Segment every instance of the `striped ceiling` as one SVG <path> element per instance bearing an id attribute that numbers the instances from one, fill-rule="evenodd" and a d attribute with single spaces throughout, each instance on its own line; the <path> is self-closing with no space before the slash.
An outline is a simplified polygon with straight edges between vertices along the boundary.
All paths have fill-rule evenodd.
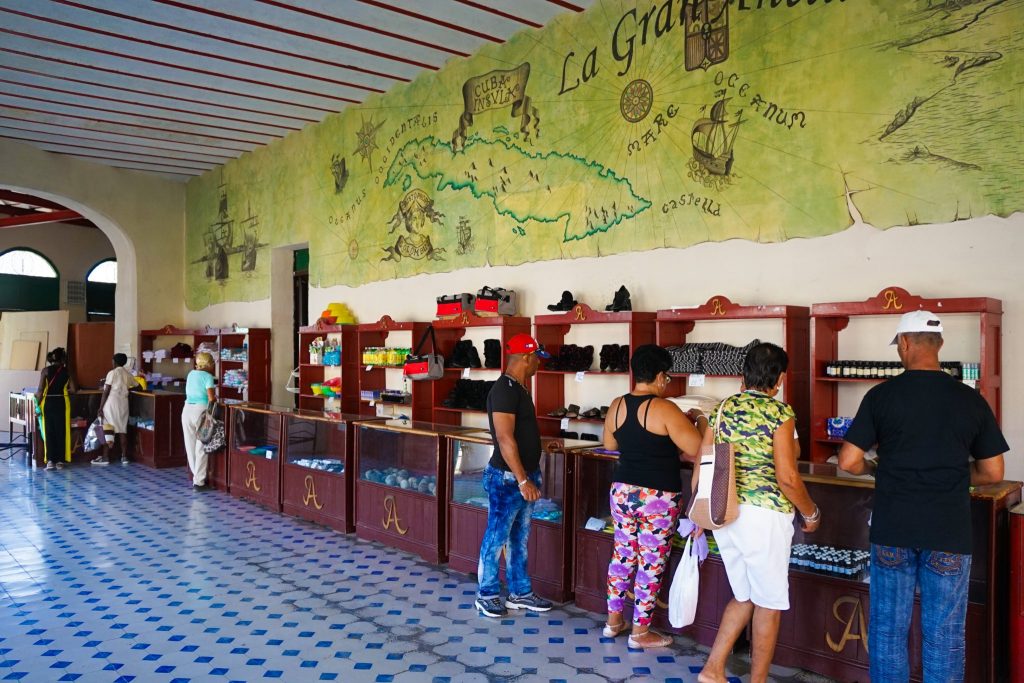
<path id="1" fill-rule="evenodd" d="M 521 29 L 539 28 L 559 13 L 585 10 L 594 0 L 0 0 L 0 136 L 111 166 L 150 172 L 180 180 L 196 175 L 403 82 L 411 81 L 423 70 L 437 70 L 449 59 L 467 57 L 486 43 L 501 43 Z"/>

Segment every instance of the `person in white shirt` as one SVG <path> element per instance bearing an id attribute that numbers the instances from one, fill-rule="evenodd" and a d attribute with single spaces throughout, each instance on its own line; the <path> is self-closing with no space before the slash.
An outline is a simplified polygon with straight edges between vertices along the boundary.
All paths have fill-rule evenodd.
<path id="1" fill-rule="evenodd" d="M 128 394 L 131 389 L 137 387 L 138 383 L 134 375 L 124 367 L 128 360 L 126 354 L 118 353 L 113 355 L 113 368 L 106 376 L 98 416 L 105 425 L 111 425 L 120 442 L 121 464 L 129 464 L 127 429 L 129 410 Z M 104 442 L 102 453 L 90 462 L 94 465 L 109 465 L 109 444 Z"/>

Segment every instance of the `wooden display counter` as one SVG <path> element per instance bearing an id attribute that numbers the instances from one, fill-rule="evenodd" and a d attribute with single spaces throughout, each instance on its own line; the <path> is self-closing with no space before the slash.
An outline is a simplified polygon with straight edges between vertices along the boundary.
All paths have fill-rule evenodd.
<path id="1" fill-rule="evenodd" d="M 447 562 L 446 511 L 448 472 L 446 439 L 451 436 L 463 435 L 479 431 L 462 427 L 401 420 L 356 423 L 355 468 L 358 478 L 355 483 L 355 509 L 356 531 L 358 537 L 376 541 L 416 554 L 433 563 Z"/>
<path id="2" fill-rule="evenodd" d="M 187 459 L 185 455 L 181 415 L 184 403 L 184 396 L 181 392 L 157 391 L 134 391 L 129 394 L 129 413 L 131 417 L 128 433 L 132 459 L 136 462 L 155 468 L 179 467 L 187 465 Z"/>
<path id="3" fill-rule="evenodd" d="M 283 512 L 343 532 L 355 531 L 353 508 L 353 476 L 354 451 L 353 424 L 362 419 L 359 415 L 306 410 L 296 410 L 283 413 L 284 440 L 281 481 L 281 500 Z"/>
<path id="4" fill-rule="evenodd" d="M 277 512 L 281 511 L 280 499 L 281 481 L 280 452 L 282 440 L 282 413 L 289 410 L 264 405 L 248 404 L 237 404 L 228 407 L 228 419 L 230 423 L 227 459 L 231 495 L 252 501 Z"/>
<path id="5" fill-rule="evenodd" d="M 593 448 L 593 442 L 545 438 L 540 466 L 542 477 L 541 500 L 535 504 L 528 547 L 528 569 L 534 591 L 548 599 L 563 603 L 571 597 L 571 566 L 572 548 L 571 525 L 565 523 L 564 510 L 571 510 L 574 459 L 572 455 L 576 450 Z M 482 477 L 493 450 L 493 443 L 488 432 L 477 435 L 450 436 L 448 440 L 449 450 L 448 555 L 450 568 L 474 575 L 478 568 L 479 552 L 487 524 L 488 508 L 488 494 L 483 488 Z M 504 580 L 505 571 L 502 567 L 501 575 Z"/>
<path id="6" fill-rule="evenodd" d="M 783 613 L 774 663 L 789 666 L 796 666 L 846 681 L 868 681 L 869 584 L 864 576 L 848 578 L 790 567 L 790 610 Z M 1021 500 L 1021 482 L 1008 481 L 973 489 L 971 499 L 973 545 L 966 632 L 966 681 L 1004 681 L 1010 655 L 1006 629 L 1008 597 L 1008 509 Z M 867 550 L 873 485 L 871 478 L 845 476 L 832 465 L 801 463 L 801 470 L 809 492 L 822 510 L 823 525 L 815 534 L 804 534 L 798 527 L 793 542 Z M 910 642 L 911 680 L 922 681 L 921 657 L 920 604 L 915 600 Z"/>

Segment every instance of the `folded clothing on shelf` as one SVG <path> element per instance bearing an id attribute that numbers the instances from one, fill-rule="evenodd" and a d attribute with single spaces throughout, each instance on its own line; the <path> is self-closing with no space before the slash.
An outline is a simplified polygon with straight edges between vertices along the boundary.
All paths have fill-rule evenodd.
<path id="1" fill-rule="evenodd" d="M 678 346 L 672 346 L 667 348 L 673 359 L 672 372 L 684 374 L 741 375 L 743 363 L 747 353 L 761 340 L 755 339 L 741 348 L 720 342 L 704 343 L 689 343 Z"/>

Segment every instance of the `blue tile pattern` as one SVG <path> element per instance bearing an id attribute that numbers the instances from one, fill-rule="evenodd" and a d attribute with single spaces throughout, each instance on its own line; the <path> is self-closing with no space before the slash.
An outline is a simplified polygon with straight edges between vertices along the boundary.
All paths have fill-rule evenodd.
<path id="1" fill-rule="evenodd" d="M 527 612 L 496 621 L 479 616 L 473 607 L 474 579 L 427 564 L 407 554 L 270 512 L 219 492 L 194 493 L 181 469 L 155 470 L 140 466 L 93 468 L 84 466 L 49 472 L 28 468 L 18 455 L 0 463 L 0 681 L 77 681 L 81 683 L 237 681 L 456 682 L 514 680 L 518 682 L 695 681 L 706 651 L 681 638 L 671 649 L 648 652 L 628 650 L 625 640 L 600 637 L 601 617 L 567 605 L 542 615 Z M 731 670 L 744 674 L 748 663 L 736 658 Z M 798 673 L 780 670 L 779 681 Z"/>

